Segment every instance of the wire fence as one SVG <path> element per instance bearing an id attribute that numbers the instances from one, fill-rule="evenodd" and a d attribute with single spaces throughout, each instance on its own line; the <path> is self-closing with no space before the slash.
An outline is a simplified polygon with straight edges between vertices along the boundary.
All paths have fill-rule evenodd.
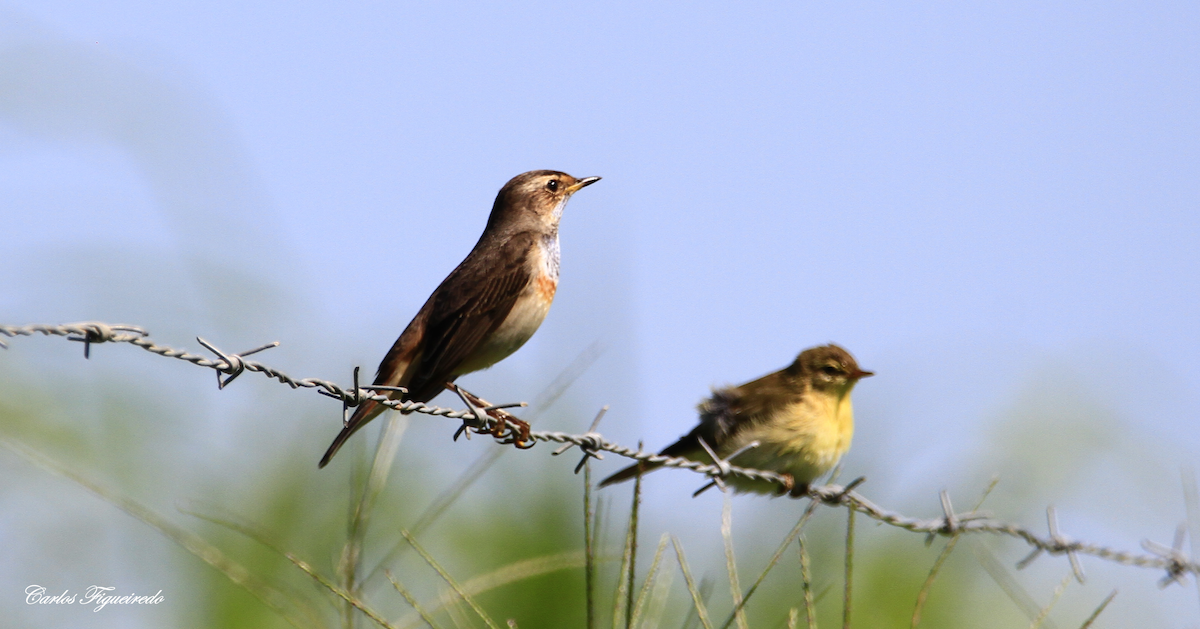
<path id="1" fill-rule="evenodd" d="M 503 409 L 525 405 L 521 403 L 493 405 L 463 390 L 459 395 L 468 409 L 460 410 L 410 401 L 400 401 L 376 392 L 380 387 L 359 387 L 356 367 L 353 386 L 346 388 L 325 379 L 297 378 L 245 357 L 279 345 L 276 341 L 242 353 L 226 353 L 198 336 L 196 340 L 216 357 L 212 358 L 153 343 L 141 327 L 93 322 L 59 325 L 0 325 L 0 334 L 11 338 L 38 334 L 56 336 L 83 343 L 85 358 L 90 356 L 91 345 L 103 343 L 129 343 L 157 355 L 178 359 L 215 370 L 219 388 L 223 388 L 245 372 L 259 373 L 295 389 L 307 388 L 342 402 L 343 423 L 349 409 L 369 400 L 397 410 L 462 420 L 461 432 L 491 433 L 510 416 Z M 1159 586 L 1185 581 L 1186 575 L 1200 576 L 1200 565 L 1183 551 L 1188 527 L 1180 524 L 1170 547 L 1147 539 L 1141 543 L 1145 553 L 1127 552 L 1074 539 L 1061 533 L 1053 507 L 1047 508 L 1047 535 L 1041 535 L 1023 527 L 996 520 L 985 514 L 956 514 L 947 492 L 940 493 L 943 516 L 925 519 L 909 517 L 878 506 L 854 490 L 865 479 L 860 478 L 846 485 L 811 486 L 807 495 L 826 504 L 847 507 L 877 521 L 912 532 L 926 534 L 930 540 L 939 535 L 952 536 L 968 533 L 991 533 L 1019 539 L 1031 547 L 1031 553 L 1016 564 L 1022 569 L 1043 553 L 1067 556 L 1076 579 L 1083 583 L 1085 576 L 1078 555 L 1088 555 L 1117 563 L 1166 571 Z M 565 444 L 554 455 L 576 446 L 584 453 L 576 471 L 590 458 L 601 458 L 604 451 L 637 461 L 690 470 L 708 477 L 711 482 L 723 487 L 722 479 L 732 476 L 771 482 L 787 488 L 789 480 L 773 472 L 736 466 L 722 459 L 710 464 L 633 449 L 609 441 L 595 431 L 599 415 L 588 432 L 579 434 L 550 431 L 529 431 L 528 440 Z M 391 393 L 403 389 L 387 388 Z"/>

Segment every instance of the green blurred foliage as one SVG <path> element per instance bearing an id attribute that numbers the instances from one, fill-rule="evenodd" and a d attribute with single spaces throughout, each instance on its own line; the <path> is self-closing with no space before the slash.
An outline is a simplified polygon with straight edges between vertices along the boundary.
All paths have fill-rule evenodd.
<path id="1" fill-rule="evenodd" d="M 282 554 L 289 553 L 337 584 L 352 504 L 361 488 L 375 437 L 367 436 L 342 454 L 348 461 L 317 474 L 314 462 L 326 435 L 318 431 L 279 432 L 280 421 L 266 421 L 251 434 L 232 431 L 238 454 L 253 452 L 253 460 L 240 467 L 189 465 L 190 423 L 207 408 L 179 409 L 161 389 L 134 387 L 114 377 L 37 373 L 36 382 L 17 360 L 0 364 L 0 438 L 32 448 L 113 493 L 141 503 L 166 520 L 201 536 L 254 578 L 295 605 L 301 626 L 364 627 L 375 624 L 342 602 Z M 501 627 L 510 619 L 525 629 L 584 626 L 586 604 L 583 569 L 582 478 L 566 473 L 570 460 L 550 458 L 541 447 L 528 454 L 511 450 L 417 539 L 450 575 L 463 584 L 521 564 L 528 575 L 481 593 L 475 599 Z M 959 478 L 980 478 L 982 470 L 1015 469 L 985 504 L 1007 514 L 1040 511 L 1046 487 L 1077 484 L 1121 435 L 1117 420 L 1092 403 L 1084 387 L 1046 387 L 1037 378 L 997 423 L 994 444 Z M 94 571 L 115 560 L 123 570 L 171 575 L 174 625 L 237 628 L 290 627 L 287 619 L 197 556 L 170 543 L 172 536 L 109 508 L 115 515 L 103 525 L 117 532 L 116 549 L 149 542 L 158 553 L 98 552 L 82 559 Z M 857 627 L 908 627 L 919 592 L 947 539 L 926 545 L 923 537 L 857 518 L 852 621 Z M 401 541 L 399 530 L 414 526 L 434 498 L 453 483 L 453 469 L 431 460 L 424 444 L 432 431 L 444 439 L 450 426 L 420 417 L 400 443 L 401 453 L 372 513 L 359 564 L 362 579 Z M 964 538 L 937 575 L 922 611 L 920 627 L 1006 627 L 1029 623 L 1028 616 L 980 566 Z M 811 561 L 819 627 L 842 625 L 846 510 L 821 507 L 804 532 Z M 803 607 L 798 551 L 793 543 L 745 608 L 750 628 L 785 627 L 790 609 Z M 601 627 L 611 624 L 629 493 L 609 492 L 595 498 L 605 502 L 595 603 Z M 430 610 L 452 598 L 440 576 L 407 547 L 384 566 Z M 733 527 L 742 590 L 754 581 L 781 538 L 766 533 L 761 520 Z M 670 546 L 661 560 L 663 572 L 673 572 L 667 601 L 661 613 L 645 617 L 642 626 L 680 627 L 693 606 Z M 413 611 L 379 571 L 354 594 L 387 619 L 413 619 Z M 1066 566 L 1062 558 L 1041 560 L 1048 570 L 1019 579 L 1035 608 L 1046 605 Z M 1072 596 L 1074 584 L 1043 626 L 1078 626 L 1101 596 Z M 725 574 L 696 574 L 710 584 L 709 616 L 719 627 L 733 607 Z M 484 626 L 468 606 L 457 604 L 434 613 L 440 626 Z M 638 587 L 642 585 L 662 530 L 639 530 Z M 444 446 L 464 454 L 458 468 L 498 447 L 478 436 L 471 442 Z M 723 556 L 721 547 L 684 547 L 695 566 Z M 266 397 L 238 410 L 248 426 L 273 401 Z M 548 571 L 533 570 L 520 562 L 547 558 L 571 567 Z M 987 483 L 958 487 L 959 503 L 970 504 Z M 164 361 L 131 348 L 103 346 L 105 352 L 131 351 L 134 360 Z M 273 414 L 329 413 L 301 403 Z M 86 490 L 71 491 L 67 504 L 88 502 Z M 986 540 L 987 546 L 1021 551 L 1019 544 Z M 734 513 L 762 498 L 738 497 Z M 19 490 L 7 487 L 4 500 L 19 504 Z M 81 536 L 95 522 L 77 514 Z M 920 512 L 920 505 L 888 505 L 903 512 Z M 75 395 L 52 395 L 45 381 Z M 20 343 L 63 343 L 59 340 L 20 339 Z M 276 390 L 260 380 L 250 391 Z M 1040 439 L 1030 443 L 1027 436 L 1035 427 Z"/>

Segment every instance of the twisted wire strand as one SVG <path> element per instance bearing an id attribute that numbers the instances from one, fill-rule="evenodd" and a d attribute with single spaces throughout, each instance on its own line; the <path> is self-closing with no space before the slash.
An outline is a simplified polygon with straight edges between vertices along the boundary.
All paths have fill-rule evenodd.
<path id="1" fill-rule="evenodd" d="M 369 388 L 360 388 L 356 394 L 331 381 L 315 378 L 296 378 L 257 361 L 247 360 L 236 354 L 220 354 L 225 357 L 214 359 L 151 342 L 143 328 L 127 325 L 114 325 L 96 322 L 85 322 L 76 324 L 56 325 L 35 324 L 22 326 L 0 325 L 0 334 L 10 337 L 29 336 L 39 333 L 48 336 L 61 336 L 88 344 L 110 342 L 129 343 L 154 354 L 181 360 L 235 377 L 244 371 L 259 373 L 295 389 L 310 388 L 333 398 L 356 405 L 369 399 L 397 410 L 468 420 L 476 419 L 474 413 L 415 402 L 401 402 L 380 394 L 371 394 Z"/>
<path id="2" fill-rule="evenodd" d="M 858 482 L 846 486 L 832 485 L 809 487 L 809 497 L 830 505 L 851 507 L 876 521 L 916 533 L 950 536 L 967 533 L 992 533 L 1019 539 L 1034 549 L 1018 566 L 1022 568 L 1041 553 L 1070 556 L 1077 579 L 1083 581 L 1083 573 L 1073 555 L 1084 554 L 1126 565 L 1165 570 L 1167 576 L 1159 583 L 1164 586 L 1189 574 L 1200 575 L 1200 563 L 1190 560 L 1183 552 L 1183 536 L 1177 534 L 1174 546 L 1168 547 L 1146 540 L 1143 545 L 1151 554 L 1138 554 L 1071 539 L 1059 533 L 1052 509 L 1048 513 L 1050 535 L 1041 536 L 1023 527 L 972 514 L 958 515 L 953 513 L 947 496 L 943 493 L 943 517 L 925 519 L 913 518 L 880 507 L 852 489 Z M 214 370 L 229 377 L 218 382 L 223 387 L 245 371 L 260 373 L 294 389 L 309 388 L 341 401 L 347 408 L 371 400 L 393 409 L 461 420 L 484 432 L 497 421 L 491 417 L 468 410 L 459 410 L 410 401 L 402 402 L 377 393 L 370 387 L 344 388 L 330 381 L 314 378 L 294 378 L 274 368 L 242 357 L 278 345 L 271 344 L 240 354 L 227 354 L 201 339 L 196 339 L 217 355 L 216 359 L 153 343 L 146 331 L 137 326 L 91 322 L 61 325 L 34 324 L 21 326 L 0 325 L 0 334 L 10 338 L 38 334 L 63 337 L 85 343 L 85 357 L 91 344 L 110 342 L 132 344 L 154 354 L 177 359 Z M 555 455 L 574 445 L 587 457 L 601 458 L 602 451 L 638 461 L 696 472 L 714 479 L 733 476 L 774 483 L 784 488 L 789 480 L 770 471 L 735 466 L 725 461 L 710 464 L 633 449 L 608 441 L 595 431 L 579 434 L 551 431 L 530 431 L 530 440 L 566 444 Z"/>

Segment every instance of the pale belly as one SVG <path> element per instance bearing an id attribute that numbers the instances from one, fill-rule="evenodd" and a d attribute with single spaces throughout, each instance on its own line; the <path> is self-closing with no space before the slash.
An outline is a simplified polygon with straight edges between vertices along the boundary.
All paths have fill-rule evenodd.
<path id="1" fill-rule="evenodd" d="M 760 445 L 743 453 L 733 463 L 741 466 L 791 474 L 798 485 L 811 483 L 831 470 L 849 448 L 853 434 L 853 412 L 848 394 L 838 403 L 834 400 L 824 408 L 800 408 L 786 421 L 748 431 L 739 436 L 739 445 L 758 440 Z M 779 487 L 773 484 L 734 478 L 729 480 L 736 490 L 761 493 L 775 493 Z"/>
<path id="2" fill-rule="evenodd" d="M 506 318 L 491 336 L 470 358 L 462 363 L 457 371 L 462 374 L 485 369 L 514 353 L 530 339 L 540 326 L 549 310 L 553 299 L 544 299 L 539 295 L 527 295 L 520 299 Z"/>
<path id="3" fill-rule="evenodd" d="M 456 369 L 456 376 L 487 368 L 509 356 L 525 344 L 538 329 L 548 313 L 557 288 L 558 258 L 543 248 L 539 252 L 544 270 L 539 277 L 528 284 L 505 319 L 489 338 L 484 341 L 483 345 Z"/>

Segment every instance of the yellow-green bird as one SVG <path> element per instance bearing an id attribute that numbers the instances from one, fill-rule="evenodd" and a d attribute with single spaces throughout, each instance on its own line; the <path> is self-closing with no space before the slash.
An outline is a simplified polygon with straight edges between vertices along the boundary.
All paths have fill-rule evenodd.
<path id="1" fill-rule="evenodd" d="M 804 495 L 810 483 L 832 469 L 850 446 L 853 433 L 853 413 L 850 394 L 857 381 L 874 373 L 860 369 L 854 358 L 844 348 L 831 344 L 805 350 L 786 368 L 738 386 L 715 389 L 712 395 L 698 405 L 700 423 L 695 429 L 660 453 L 712 464 L 712 458 L 700 443 L 701 438 L 721 459 L 743 450 L 728 462 L 737 466 L 772 471 L 791 479 L 790 488 L 781 489 L 777 484 L 731 475 L 724 480 L 738 492 L 779 493 L 790 492 L 795 498 Z M 635 463 L 600 482 L 601 487 L 633 478 L 639 471 Z M 644 473 L 662 465 L 643 464 Z M 745 448 L 755 441 L 758 446 Z"/>

